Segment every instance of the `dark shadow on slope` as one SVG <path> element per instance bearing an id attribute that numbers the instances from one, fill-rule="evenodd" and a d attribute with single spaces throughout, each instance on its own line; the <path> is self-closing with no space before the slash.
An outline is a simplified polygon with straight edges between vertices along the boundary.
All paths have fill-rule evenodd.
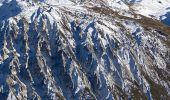
<path id="1" fill-rule="evenodd" d="M 4 34 L 8 31 L 5 31 L 9 28 L 8 27 L 9 22 L 7 21 L 1 21 L 0 24 L 0 29 L 1 27 L 0 34 L 0 49 L 1 51 L 4 45 L 4 42 L 3 42 L 6 35 Z M 6 28 L 3 28 L 4 27 Z"/>
<path id="2" fill-rule="evenodd" d="M 75 23 L 76 22 L 71 22 L 71 30 L 73 34 L 73 37 L 76 43 L 76 49 L 75 51 L 76 57 L 81 65 L 82 65 L 82 68 L 87 72 L 93 73 L 93 72 L 97 67 L 96 63 L 95 65 L 92 65 L 96 62 L 92 60 L 94 60 L 91 53 L 90 52 L 87 46 L 88 44 L 85 42 L 87 37 L 87 33 L 88 29 L 83 32 L 82 37 L 80 36 L 81 30 L 80 26 L 76 26 Z M 91 67 L 86 67 L 89 66 Z"/>
<path id="3" fill-rule="evenodd" d="M 90 22 L 84 31 L 86 34 L 90 28 L 93 30 L 91 34 L 91 38 L 94 45 L 93 48 L 98 59 L 100 59 L 102 57 L 103 51 L 103 50 L 100 43 L 100 39 L 98 38 L 98 34 L 99 35 L 97 30 L 95 26 L 95 22 L 93 21 L 91 22 Z"/>
<path id="4" fill-rule="evenodd" d="M 133 33 L 132 34 L 136 41 L 136 42 L 138 45 L 139 46 L 141 42 L 141 38 L 142 39 L 140 34 L 137 34 L 141 31 L 140 28 L 137 28 L 135 32 Z"/>
<path id="5" fill-rule="evenodd" d="M 8 3 L 4 2 L 3 3 L 3 4 L 0 8 L 0 20 L 8 19 L 9 18 L 17 15 L 22 11 L 18 4 L 16 0 L 12 0 L 12 1 Z"/>
<path id="6" fill-rule="evenodd" d="M 7 100 L 7 99 L 9 92 L 9 87 L 6 81 L 6 80 L 10 74 L 10 72 L 9 65 L 12 58 L 11 57 L 9 58 L 3 61 L 5 62 L 2 64 L 0 64 L 0 86 L 3 86 L 3 90 L 0 94 L 0 100 Z M 2 54 L 1 51 L 0 54 Z"/>
<path id="7" fill-rule="evenodd" d="M 167 13 L 159 18 L 162 19 L 162 17 L 166 16 L 166 19 L 162 20 L 161 21 L 165 24 L 169 26 L 170 26 L 170 12 L 167 12 Z"/>
<path id="8" fill-rule="evenodd" d="M 41 13 L 43 13 L 43 9 L 40 7 L 36 10 L 38 11 L 36 11 L 32 14 L 31 19 L 32 21 L 38 18 Z"/>
<path id="9" fill-rule="evenodd" d="M 108 34 L 106 35 L 108 42 L 109 40 L 109 44 L 107 45 L 106 46 L 106 51 L 109 58 L 110 60 L 111 58 L 112 63 L 115 67 L 116 71 L 114 71 L 113 75 L 115 82 L 117 85 L 117 86 L 122 87 L 122 70 L 121 66 L 118 61 L 118 59 L 115 55 L 114 57 L 114 52 L 113 54 L 112 50 L 118 48 L 118 46 L 116 42 L 112 39 L 110 38 Z M 111 70 L 110 68 L 109 70 Z"/>
<path id="10" fill-rule="evenodd" d="M 113 98 L 109 90 L 108 89 L 106 80 L 102 72 L 99 72 L 100 76 L 99 74 L 99 90 L 98 88 L 99 92 L 99 96 L 98 99 L 103 100 L 113 100 Z"/>
<path id="11" fill-rule="evenodd" d="M 130 63 L 130 69 L 133 75 L 133 76 L 137 82 L 139 82 L 138 71 L 137 67 L 135 63 L 135 60 L 134 60 L 132 55 L 130 55 L 130 60 L 129 65 Z"/>

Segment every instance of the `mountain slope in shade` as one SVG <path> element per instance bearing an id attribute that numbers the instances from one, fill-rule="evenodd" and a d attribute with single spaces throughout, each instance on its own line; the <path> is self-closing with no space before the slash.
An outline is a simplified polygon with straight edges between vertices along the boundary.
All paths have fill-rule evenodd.
<path id="1" fill-rule="evenodd" d="M 140 14 L 135 6 L 139 3 L 142 5 L 145 0 L 141 1 L 131 2 L 116 0 L 66 0 L 67 1 L 61 0 L 32 0 L 11 0 L 7 1 L 2 1 L 0 8 L 0 89 L 0 98 L 4 100 L 40 100 L 77 100 L 81 99 L 104 100 L 124 100 L 131 99 L 138 100 L 140 99 L 145 100 L 170 99 L 170 39 L 170 28 L 162 23 L 156 18 L 158 17 L 153 18 L 144 14 Z M 170 3 L 168 0 L 162 0 L 162 2 Z"/>

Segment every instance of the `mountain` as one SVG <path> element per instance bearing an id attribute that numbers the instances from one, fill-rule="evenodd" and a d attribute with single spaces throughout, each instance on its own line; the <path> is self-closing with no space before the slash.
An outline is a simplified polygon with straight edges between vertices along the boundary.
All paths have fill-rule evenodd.
<path id="1" fill-rule="evenodd" d="M 170 37 L 169 14 L 170 0 L 98 0 L 0 0 L 0 99 L 4 100 L 80 100 L 141 100 L 170 100 Z"/>

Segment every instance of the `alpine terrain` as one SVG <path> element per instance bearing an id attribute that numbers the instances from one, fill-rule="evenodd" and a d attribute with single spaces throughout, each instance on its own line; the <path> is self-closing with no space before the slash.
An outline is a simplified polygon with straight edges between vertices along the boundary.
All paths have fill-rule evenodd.
<path id="1" fill-rule="evenodd" d="M 170 100 L 170 0 L 0 0 L 0 100 Z"/>

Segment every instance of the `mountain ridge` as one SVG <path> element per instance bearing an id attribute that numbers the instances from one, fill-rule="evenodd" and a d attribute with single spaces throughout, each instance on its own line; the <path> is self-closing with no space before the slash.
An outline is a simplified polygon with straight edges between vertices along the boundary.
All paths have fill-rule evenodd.
<path id="1" fill-rule="evenodd" d="M 104 100 L 135 99 L 133 100 L 141 99 L 146 100 L 169 99 L 170 77 L 169 69 L 170 59 L 170 47 L 169 43 L 170 27 L 160 22 L 159 18 L 152 18 L 138 13 L 131 9 L 131 5 L 127 5 L 123 2 L 115 4 L 116 0 L 113 0 L 115 7 L 108 2 L 112 0 L 105 1 L 104 5 L 99 0 L 76 4 L 74 3 L 58 3 L 45 1 L 37 2 L 17 0 L 10 1 L 1 5 L 0 12 L 4 10 L 3 5 L 8 11 L 15 12 L 16 8 L 21 10 L 14 14 L 3 13 L 5 17 L 0 16 L 0 88 L 0 97 L 6 100 L 30 100 L 34 99 L 51 100 L 60 100 L 95 99 Z M 122 6 L 122 10 L 117 8 Z"/>

